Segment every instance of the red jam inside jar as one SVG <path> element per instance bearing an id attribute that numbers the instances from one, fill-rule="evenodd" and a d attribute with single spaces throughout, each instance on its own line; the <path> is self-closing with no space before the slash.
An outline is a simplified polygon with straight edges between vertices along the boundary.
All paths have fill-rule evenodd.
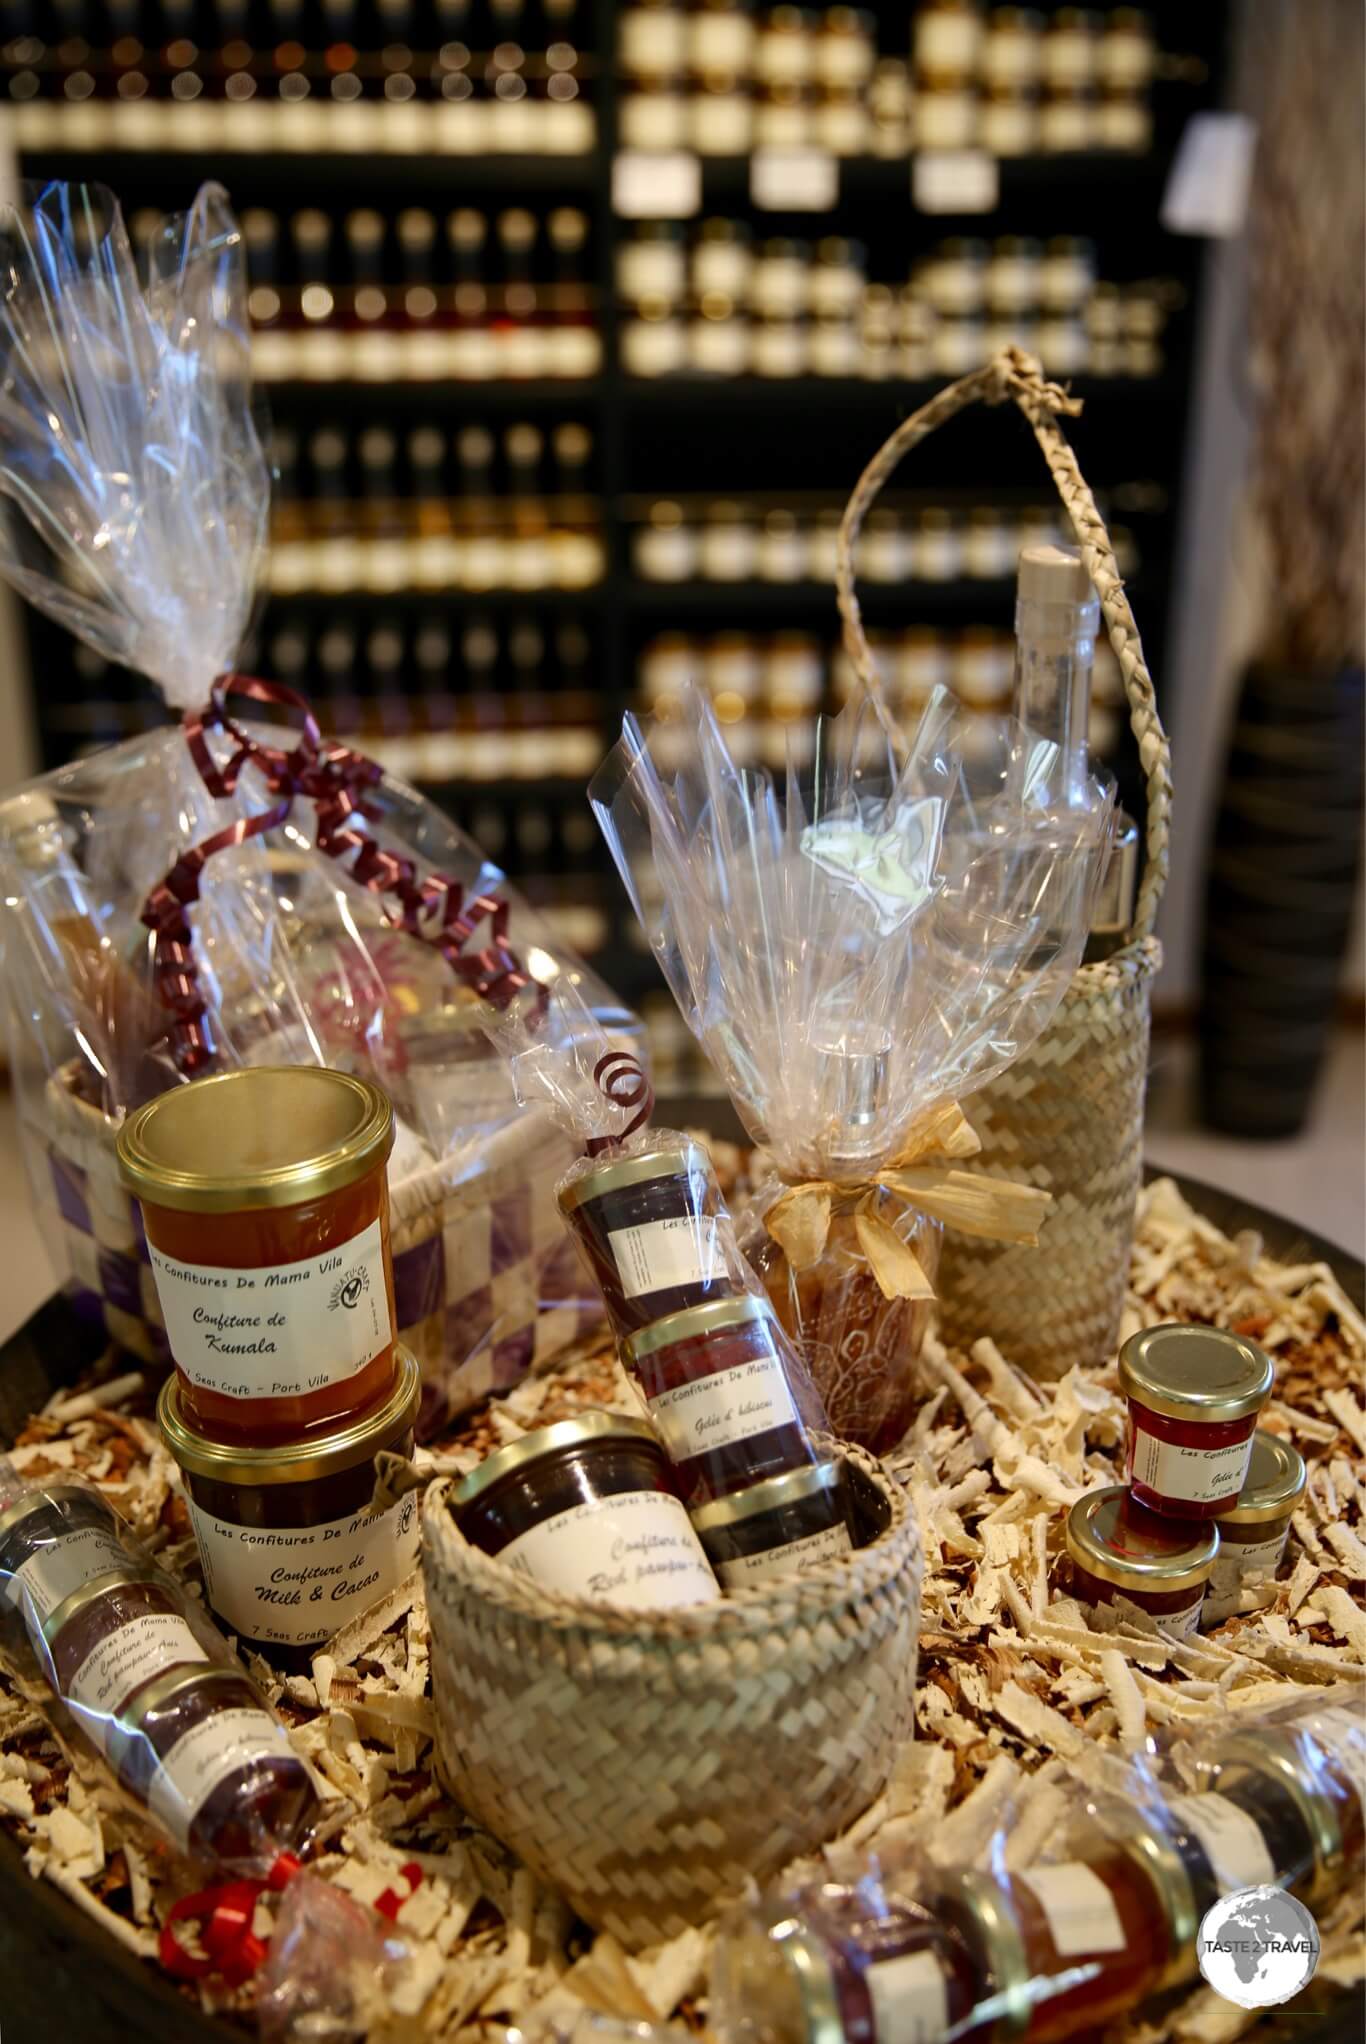
<path id="1" fill-rule="evenodd" d="M 1129 1403 L 1129 1478 L 1135 1498 L 1155 1511 L 1187 1520 L 1219 1516 L 1235 1509 L 1248 1471 L 1257 1416 L 1273 1388 L 1274 1368 L 1270 1358 L 1252 1341 L 1218 1328 L 1172 1324 L 1141 1330 L 1124 1343 L 1119 1359 L 1119 1381 Z"/>
<path id="2" fill-rule="evenodd" d="M 853 1552 L 840 1462 L 832 1460 L 805 1466 L 703 1504 L 691 1513 L 692 1523 L 723 1587 L 732 1592 L 778 1577 L 804 1573 Z"/>
<path id="3" fill-rule="evenodd" d="M 623 1359 L 639 1378 L 653 1423 L 675 1468 L 679 1491 L 690 1507 L 816 1461 L 816 1454 L 795 1403 L 793 1385 L 799 1366 L 791 1344 L 767 1300 L 747 1294 L 695 1307 L 654 1322 L 623 1343 Z"/>
<path id="4" fill-rule="evenodd" d="M 1117 1485 L 1087 1492 L 1072 1505 L 1065 1527 L 1066 1585 L 1082 1604 L 1134 1608 L 1153 1618 L 1162 1629 L 1184 1637 L 1199 1628 L 1206 1586 L 1220 1547 L 1217 1528 L 1200 1522 L 1181 1522 L 1152 1513 L 1123 1486 Z"/>
<path id="5" fill-rule="evenodd" d="M 1260 1428 L 1254 1433 L 1247 1477 L 1233 1509 L 1219 1516 L 1220 1551 L 1209 1584 L 1211 1598 L 1235 1597 L 1245 1583 L 1273 1580 L 1283 1557 L 1292 1516 L 1307 1483 L 1305 1463 L 1291 1442 Z"/>
<path id="6" fill-rule="evenodd" d="M 245 1675 L 231 1668 L 174 1669 L 142 1688 L 110 1730 L 104 1749 L 119 1782 L 159 1822 L 182 1850 L 240 1871 L 268 1869 L 281 1851 L 295 1845 L 319 1808 L 305 1765 L 294 1752 L 282 1724 L 268 1712 Z"/>
<path id="7" fill-rule="evenodd" d="M 393 1114 L 385 1095 L 368 1082 L 325 1067 L 248 1068 L 171 1089 L 131 1115 L 118 1136 L 123 1181 L 139 1200 L 157 1293 L 190 1424 L 210 1437 L 253 1444 L 303 1439 L 382 1402 L 394 1382 L 395 1320 L 386 1163 L 393 1140 Z"/>
<path id="8" fill-rule="evenodd" d="M 673 1486 L 664 1450 L 648 1424 L 615 1413 L 593 1410 L 533 1432 L 497 1451 L 464 1478 L 451 1497 L 451 1511 L 460 1533 L 474 1546 L 553 1591 L 581 1599 L 635 1609 L 661 1609 L 706 1603 L 719 1596 L 719 1585 Z"/>
<path id="9" fill-rule="evenodd" d="M 133 1578 L 123 1581 L 100 1578 L 55 1609 L 42 1630 L 52 1685 L 94 1743 L 103 1750 L 110 1728 L 145 1684 L 174 1668 L 205 1664 L 211 1659 L 177 1603 L 160 1581 Z"/>
<path id="10" fill-rule="evenodd" d="M 410 1492 L 383 1512 L 372 1510 L 376 1455 L 383 1450 L 411 1454 L 421 1391 L 419 1368 L 410 1351 L 398 1349 L 396 1382 L 384 1404 L 362 1418 L 296 1443 L 251 1448 L 214 1441 L 189 1424 L 180 1380 L 170 1376 L 159 1395 L 158 1415 L 166 1444 L 180 1467 L 203 1570 L 206 1601 L 226 1627 L 281 1666 L 303 1669 L 317 1646 L 397 1587 L 417 1565 L 420 1528 L 417 1498 Z"/>
<path id="11" fill-rule="evenodd" d="M 743 1290 L 725 1255 L 728 1226 L 710 1159 L 701 1146 L 678 1137 L 627 1155 L 605 1157 L 584 1167 L 559 1189 L 559 1206 L 601 1291 L 614 1332 L 624 1338 L 657 1319 Z"/>

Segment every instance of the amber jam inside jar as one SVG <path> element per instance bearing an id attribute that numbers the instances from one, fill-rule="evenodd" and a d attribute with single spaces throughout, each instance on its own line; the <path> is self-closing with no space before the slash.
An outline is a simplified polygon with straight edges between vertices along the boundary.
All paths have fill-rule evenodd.
<path id="1" fill-rule="evenodd" d="M 1124 1343 L 1119 1356 L 1119 1382 L 1129 1402 L 1129 1478 L 1135 1498 L 1155 1511 L 1186 1519 L 1222 1516 L 1236 1507 L 1248 1470 L 1257 1415 L 1271 1391 L 1275 1372 L 1270 1358 L 1252 1341 L 1218 1328 L 1172 1324 L 1141 1330 Z"/>
<path id="2" fill-rule="evenodd" d="M 692 1523 L 721 1583 L 728 1589 L 740 1589 L 775 1577 L 805 1573 L 852 1550 L 841 1463 L 830 1459 L 788 1472 L 701 1505 L 692 1511 Z"/>
<path id="3" fill-rule="evenodd" d="M 768 1300 L 746 1294 L 673 1314 L 639 1331 L 622 1345 L 624 1361 L 639 1377 L 653 1422 L 674 1465 L 680 1491 L 690 1506 L 815 1461 L 815 1452 L 793 1399 L 792 1378 L 799 1364 Z"/>
<path id="4" fill-rule="evenodd" d="M 270 1867 L 280 1851 L 295 1844 L 317 1811 L 317 1800 L 305 1766 L 292 1749 L 285 1729 L 265 1708 L 246 1676 L 233 1668 L 174 1669 L 143 1688 L 110 1729 L 105 1754 L 122 1786 L 144 1805 L 183 1850 L 240 1871 Z"/>
<path id="5" fill-rule="evenodd" d="M 138 1198 L 161 1310 L 191 1425 L 213 1438 L 252 1443 L 301 1439 L 382 1402 L 393 1385 L 395 1320 L 386 1165 L 395 1127 L 388 1099 L 368 1082 L 328 1068 L 248 1068 L 172 1089 L 132 1114 L 118 1136 L 123 1181 Z"/>
<path id="6" fill-rule="evenodd" d="M 560 1208 L 601 1291 L 614 1332 L 621 1338 L 664 1316 L 741 1290 L 728 1264 L 718 1220 L 724 1212 L 710 1158 L 699 1144 L 676 1139 L 632 1154 L 601 1158 L 559 1189 Z"/>
<path id="7" fill-rule="evenodd" d="M 830 1885 L 766 1904 L 733 1920 L 718 1939 L 712 1989 L 722 2035 L 745 2038 L 750 2044 L 928 2044 L 954 2034 L 978 2001 L 981 1982 L 960 1935 L 914 1904 L 884 1896 L 873 1882 L 851 1887 Z"/>
<path id="8" fill-rule="evenodd" d="M 451 1511 L 461 1533 L 470 1543 L 550 1589 L 577 1598 L 639 1609 L 664 1609 L 710 1602 L 721 1592 L 684 1507 L 672 1489 L 670 1469 L 663 1448 L 648 1424 L 596 1409 L 534 1432 L 495 1452 L 465 1478 L 451 1496 Z"/>
<path id="9" fill-rule="evenodd" d="M 418 1365 L 409 1351 L 399 1348 L 395 1383 L 386 1401 L 366 1416 L 294 1444 L 250 1448 L 218 1442 L 197 1431 L 186 1418 L 184 1390 L 177 1376 L 166 1379 L 157 1410 L 166 1444 L 180 1467 L 203 1569 L 206 1600 L 227 1628 L 284 1666 L 304 1666 L 313 1648 L 398 1586 L 416 1566 L 420 1531 L 417 1499 L 410 1493 L 382 1513 L 371 1510 L 376 1456 L 382 1449 L 410 1454 L 421 1389 Z"/>
<path id="10" fill-rule="evenodd" d="M 1261 1428 L 1254 1433 L 1248 1472 L 1234 1507 L 1219 1517 L 1220 1551 L 1210 1578 L 1210 1595 L 1220 1598 L 1235 1595 L 1247 1580 L 1274 1578 L 1283 1556 L 1292 1516 L 1307 1483 L 1304 1462 L 1292 1443 Z"/>
<path id="11" fill-rule="evenodd" d="M 1066 1524 L 1065 1541 L 1068 1564 L 1063 1572 L 1074 1595 L 1085 1605 L 1131 1606 L 1151 1616 L 1164 1630 L 1184 1636 L 1198 1630 L 1207 1582 L 1219 1549 L 1219 1533 L 1213 1526 L 1164 1518 L 1136 1502 L 1126 1487 L 1117 1485 L 1087 1492 L 1071 1507 Z"/>

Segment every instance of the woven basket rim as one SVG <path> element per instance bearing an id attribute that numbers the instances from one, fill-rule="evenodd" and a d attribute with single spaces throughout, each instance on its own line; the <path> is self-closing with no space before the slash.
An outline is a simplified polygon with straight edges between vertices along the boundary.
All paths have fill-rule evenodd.
<path id="1" fill-rule="evenodd" d="M 461 1534 L 444 1502 L 452 1480 L 441 1478 L 429 1486 L 423 1506 L 423 1550 L 466 1589 L 514 1619 L 621 1645 L 633 1643 L 648 1652 L 756 1637 L 825 1615 L 831 1618 L 882 1594 L 919 1556 L 918 1524 L 900 1485 L 876 1459 L 851 1443 L 840 1443 L 840 1453 L 863 1472 L 888 1503 L 892 1515 L 888 1528 L 850 1556 L 836 1557 L 803 1574 L 778 1578 L 694 1607 L 661 1611 L 620 1610 L 549 1589 L 472 1545 Z"/>
<path id="2" fill-rule="evenodd" d="M 1164 956 L 1161 940 L 1150 934 L 1131 939 L 1105 959 L 1084 963 L 1077 967 L 1069 983 L 1068 992 L 1104 991 L 1107 986 L 1155 977 L 1162 965 Z"/>

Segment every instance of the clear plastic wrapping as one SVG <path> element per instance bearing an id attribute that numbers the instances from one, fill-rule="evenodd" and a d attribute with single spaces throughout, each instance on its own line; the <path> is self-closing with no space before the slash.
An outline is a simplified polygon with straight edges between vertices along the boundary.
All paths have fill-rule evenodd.
<path id="1" fill-rule="evenodd" d="M 1112 788 L 1094 777 L 1079 792 L 1056 748 L 1008 719 L 963 718 L 945 691 L 934 696 L 905 745 L 867 703 L 817 723 L 812 763 L 777 776 L 736 766 L 706 697 L 689 690 L 669 742 L 675 773 L 662 773 L 633 718 L 589 793 L 654 955 L 685 1017 L 771 1167 L 740 1238 L 785 1323 L 800 1340 L 836 1431 L 877 1450 L 892 1445 L 911 1417 L 910 1370 L 926 1318 L 942 1220 L 977 1233 L 1030 1240 L 1038 1219 L 1040 1196 L 959 1169 L 977 1147 L 957 1103 L 1006 1067 L 1044 1029 L 1080 959 L 1109 828 Z"/>

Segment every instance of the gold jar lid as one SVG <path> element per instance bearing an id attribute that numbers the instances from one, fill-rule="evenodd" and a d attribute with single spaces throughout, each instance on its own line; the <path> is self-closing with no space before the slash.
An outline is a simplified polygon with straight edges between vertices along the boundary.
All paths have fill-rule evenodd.
<path id="1" fill-rule="evenodd" d="M 825 1941 L 806 1927 L 789 1907 L 773 1904 L 766 1921 L 747 1922 L 725 1940 L 726 2001 L 738 2008 L 764 2011 L 764 2034 L 795 2044 L 847 2044 L 834 1975 Z"/>
<path id="2" fill-rule="evenodd" d="M 937 1871 L 929 1904 L 933 1911 L 943 1906 L 949 1921 L 987 1976 L 978 1993 L 974 2017 L 986 2025 L 992 2044 L 1019 2037 L 1028 2029 L 1035 2005 L 1032 1993 L 1032 1971 L 1022 1932 L 1006 1891 L 990 1874 L 973 1870 Z"/>
<path id="3" fill-rule="evenodd" d="M 457 1511 L 507 1476 L 526 1468 L 548 1454 L 583 1445 L 619 1440 L 634 1444 L 646 1443 L 664 1457 L 663 1448 L 653 1428 L 646 1421 L 601 1409 L 591 1409 L 572 1419 L 557 1422 L 528 1434 L 496 1450 L 460 1481 L 450 1500 Z"/>
<path id="4" fill-rule="evenodd" d="M 387 1157 L 394 1138 L 393 1110 L 385 1093 L 368 1081 L 324 1066 L 250 1067 L 199 1080 L 157 1096 L 129 1117 L 119 1132 L 117 1148 L 122 1181 L 141 1201 L 191 1212 L 218 1213 L 291 1206 L 335 1192 L 361 1178 Z"/>
<path id="5" fill-rule="evenodd" d="M 40 1482 L 30 1489 L 26 1489 L 0 1512 L 0 1543 L 12 1529 L 48 1504 L 60 1505 L 71 1502 L 94 1503 L 103 1509 L 111 1523 L 111 1530 L 117 1535 L 122 1527 L 122 1521 L 94 1487 L 84 1483 L 58 1482 L 44 1484 Z"/>
<path id="6" fill-rule="evenodd" d="M 1188 1522 L 1162 1517 L 1133 1500 L 1126 1485 L 1114 1485 L 1087 1492 L 1073 1504 L 1066 1521 L 1065 1544 L 1072 1561 L 1100 1580 L 1122 1589 L 1159 1594 L 1197 1588 L 1207 1581 L 1219 1550 L 1219 1534 L 1213 1522 Z"/>
<path id="7" fill-rule="evenodd" d="M 1303 1458 L 1291 1442 L 1264 1429 L 1254 1432 L 1247 1476 L 1234 1508 L 1220 1515 L 1220 1524 L 1256 1525 L 1288 1518 L 1305 1489 L 1307 1474 Z"/>
<path id="8" fill-rule="evenodd" d="M 622 1344 L 623 1358 L 630 1366 L 647 1356 L 680 1342 L 701 1338 L 719 1331 L 761 1321 L 777 1323 L 769 1299 L 745 1292 L 686 1308 L 655 1321 L 628 1337 Z"/>
<path id="9" fill-rule="evenodd" d="M 167 1378 L 158 1399 L 158 1418 L 166 1445 L 182 1471 L 227 1484 L 254 1487 L 310 1481 L 334 1475 L 373 1459 L 377 1452 L 405 1434 L 415 1423 L 421 1396 L 421 1377 L 416 1359 L 408 1350 L 397 1346 L 394 1384 L 386 1400 L 372 1411 L 300 1441 L 263 1446 L 223 1443 L 201 1434 L 185 1417 L 179 1376 Z"/>
<path id="10" fill-rule="evenodd" d="M 1261 1409 L 1275 1381 L 1273 1361 L 1258 1345 L 1247 1338 L 1219 1328 L 1171 1323 L 1141 1330 L 1127 1339 L 1119 1353 L 1119 1376 L 1122 1392 L 1156 1413 L 1176 1419 L 1223 1422 L 1245 1417 Z"/>
<path id="11" fill-rule="evenodd" d="M 694 1529 L 701 1535 L 725 1527 L 743 1523 L 766 1512 L 798 1504 L 837 1487 L 843 1475 L 843 1463 L 837 1459 L 830 1459 L 801 1467 L 755 1483 L 741 1490 L 711 1500 L 689 1513 Z"/>
<path id="12" fill-rule="evenodd" d="M 136 1563 L 130 1554 L 128 1570 L 106 1570 L 81 1585 L 54 1608 L 42 1622 L 41 1630 L 45 1644 L 50 1648 L 60 1632 L 90 1603 L 112 1590 L 158 1584 L 159 1571 L 151 1563 Z M 171 1610 L 176 1609 L 173 1597 L 163 1589 L 162 1593 Z"/>
<path id="13" fill-rule="evenodd" d="M 557 1197 L 561 1211 L 567 1214 L 585 1202 L 651 1180 L 700 1173 L 710 1180 L 712 1174 L 709 1156 L 701 1145 L 690 1141 L 675 1141 L 636 1151 L 624 1156 L 608 1156 L 560 1189 Z"/>

